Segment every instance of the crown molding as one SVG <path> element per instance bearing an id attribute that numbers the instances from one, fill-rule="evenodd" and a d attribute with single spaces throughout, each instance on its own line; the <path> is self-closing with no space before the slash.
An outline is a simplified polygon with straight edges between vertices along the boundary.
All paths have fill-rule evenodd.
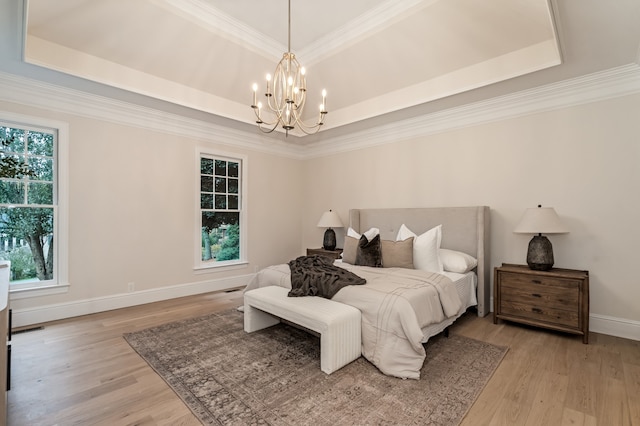
<path id="1" fill-rule="evenodd" d="M 632 94 L 640 93 L 640 65 L 634 63 L 579 77 L 477 102 L 408 119 L 333 138 L 329 140 L 309 145 L 306 157 L 311 158 L 324 156 L 402 141 L 472 126 L 589 103 Z"/>
<path id="2" fill-rule="evenodd" d="M 159 110 L 51 84 L 11 74 L 0 72 L 0 100 L 104 121 L 193 138 L 217 144 L 243 148 L 275 155 L 294 158 L 303 158 L 305 150 L 303 146 L 282 142 L 276 139 L 266 137 L 259 133 L 247 132 Z"/>
<path id="3" fill-rule="evenodd" d="M 304 137 L 285 142 L 256 133 L 243 131 L 154 109 L 54 85 L 12 74 L 0 72 L 0 100 L 85 117 L 193 138 L 217 144 L 243 148 L 255 151 L 297 159 L 306 159 L 324 156 L 402 141 L 472 126 L 633 94 L 640 93 L 640 65 L 633 63 L 627 65 L 539 87 L 383 125 L 314 143 L 304 144 Z"/>

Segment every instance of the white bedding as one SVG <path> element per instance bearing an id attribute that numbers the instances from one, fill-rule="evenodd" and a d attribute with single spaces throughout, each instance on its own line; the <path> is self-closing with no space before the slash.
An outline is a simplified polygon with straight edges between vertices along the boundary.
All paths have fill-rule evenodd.
<path id="1" fill-rule="evenodd" d="M 475 303 L 475 292 L 473 275 L 467 275 L 449 273 L 439 274 L 411 269 L 393 268 L 377 268 L 357 266 L 336 262 L 336 265 L 352 271 L 368 281 L 364 286 L 348 286 L 339 291 L 332 300 L 348 304 L 357 308 L 362 312 L 363 356 L 379 368 L 383 373 L 403 378 L 419 378 L 421 368 L 426 354 L 422 343 L 448 326 L 470 306 Z M 254 277 L 245 290 L 272 285 L 291 288 L 289 265 L 283 264 L 271 266 L 262 270 Z M 441 324 L 447 324 L 439 331 L 435 332 Z"/>
<path id="2" fill-rule="evenodd" d="M 422 328 L 423 334 L 422 342 L 425 343 L 432 337 L 444 331 L 449 326 L 455 322 L 455 320 L 465 313 L 468 308 L 477 305 L 477 277 L 476 273 L 472 271 L 465 274 L 444 271 L 443 274 L 450 278 L 454 283 L 462 304 L 460 310 L 457 315 L 446 319 L 439 323 L 430 325 Z"/>

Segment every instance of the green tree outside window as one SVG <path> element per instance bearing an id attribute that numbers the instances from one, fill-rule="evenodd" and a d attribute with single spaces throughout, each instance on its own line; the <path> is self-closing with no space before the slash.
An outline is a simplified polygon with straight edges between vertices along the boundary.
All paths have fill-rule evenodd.
<path id="1" fill-rule="evenodd" d="M 0 126 L 0 259 L 12 261 L 12 282 L 23 281 L 44 281 L 54 279 L 54 255 L 55 159 L 55 136 L 51 133 L 28 129 Z"/>

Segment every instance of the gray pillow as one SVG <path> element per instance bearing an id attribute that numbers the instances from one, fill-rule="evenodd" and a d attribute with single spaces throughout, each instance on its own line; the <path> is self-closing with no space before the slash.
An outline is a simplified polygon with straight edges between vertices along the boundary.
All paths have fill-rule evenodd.
<path id="1" fill-rule="evenodd" d="M 342 261 L 346 263 L 355 264 L 358 245 L 359 240 L 357 238 L 346 236 L 345 238 L 343 251 L 342 254 Z"/>
<path id="2" fill-rule="evenodd" d="M 375 267 L 382 267 L 382 259 L 380 239 L 380 235 L 376 235 L 370 242 L 365 235 L 362 235 L 359 241 L 356 256 L 355 265 Z"/>
<path id="3" fill-rule="evenodd" d="M 413 242 L 414 238 L 410 237 L 402 241 L 381 240 L 381 244 L 382 266 L 386 268 L 391 267 L 397 267 L 401 268 L 414 269 L 413 260 Z"/>

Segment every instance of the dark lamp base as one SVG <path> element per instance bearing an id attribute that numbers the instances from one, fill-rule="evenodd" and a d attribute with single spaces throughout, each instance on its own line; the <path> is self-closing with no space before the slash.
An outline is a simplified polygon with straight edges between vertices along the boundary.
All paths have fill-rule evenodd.
<path id="1" fill-rule="evenodd" d="M 551 243 L 546 236 L 539 235 L 535 235 L 529 243 L 527 255 L 527 263 L 531 270 L 549 271 L 553 266 L 554 262 L 553 252 Z"/>
<path id="2" fill-rule="evenodd" d="M 336 235 L 334 230 L 330 228 L 327 228 L 324 234 L 323 244 L 323 248 L 326 250 L 333 251 L 336 247 Z"/>

